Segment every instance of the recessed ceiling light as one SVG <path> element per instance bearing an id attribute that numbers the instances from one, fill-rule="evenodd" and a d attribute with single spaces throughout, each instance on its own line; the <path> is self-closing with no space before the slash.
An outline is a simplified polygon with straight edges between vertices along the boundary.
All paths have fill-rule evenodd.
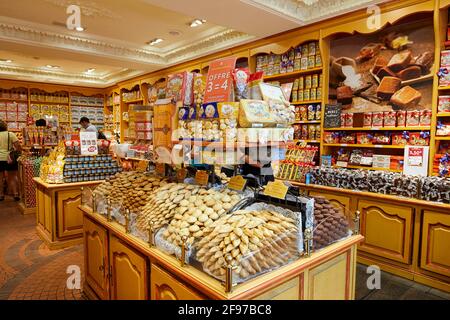
<path id="1" fill-rule="evenodd" d="M 14 60 L 8 59 L 0 59 L 1 62 L 10 63 Z"/>
<path id="2" fill-rule="evenodd" d="M 60 67 L 56 65 L 52 65 L 48 64 L 47 66 L 46 64 L 46 67 L 52 69 L 56 69 L 60 68 Z"/>
<path id="3" fill-rule="evenodd" d="M 151 40 L 146 44 L 148 44 L 152 46 L 157 44 L 163 41 L 164 40 L 160 38 L 156 38 Z"/>
<path id="4" fill-rule="evenodd" d="M 86 70 L 86 73 L 91 73 L 97 69 L 94 68 L 90 68 Z"/>
<path id="5" fill-rule="evenodd" d="M 80 26 L 78 27 L 76 27 L 75 30 L 81 32 L 85 30 L 86 29 Z"/>
<path id="6" fill-rule="evenodd" d="M 196 27 L 201 25 L 207 22 L 206 21 L 205 19 L 196 19 L 190 23 L 190 27 Z"/>
<path id="7" fill-rule="evenodd" d="M 180 36 L 182 34 L 181 31 L 176 30 L 173 30 L 169 31 L 169 34 L 172 36 Z"/>

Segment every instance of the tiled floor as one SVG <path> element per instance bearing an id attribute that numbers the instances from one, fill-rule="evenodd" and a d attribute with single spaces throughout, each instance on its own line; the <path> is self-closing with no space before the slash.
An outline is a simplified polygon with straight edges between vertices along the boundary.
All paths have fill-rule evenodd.
<path id="1" fill-rule="evenodd" d="M 74 300 L 86 299 L 81 290 L 67 288 L 67 280 L 70 275 L 66 273 L 67 268 L 72 265 L 79 266 L 83 276 L 83 259 L 82 246 L 77 246 L 62 250 L 50 251 L 38 237 L 35 230 L 35 215 L 21 216 L 16 202 L 9 200 L 0 203 L 0 300 L 11 299 L 16 300 L 31 299 Z M 394 300 L 398 299 L 403 300 L 416 299 L 425 300 L 440 300 L 445 299 L 450 300 L 450 294 L 434 289 L 382 272 L 381 277 L 381 289 L 369 290 L 366 285 L 367 279 L 370 275 L 366 273 L 366 266 L 358 265 L 357 273 L 356 294 L 357 299 L 379 300 L 384 299 Z"/>

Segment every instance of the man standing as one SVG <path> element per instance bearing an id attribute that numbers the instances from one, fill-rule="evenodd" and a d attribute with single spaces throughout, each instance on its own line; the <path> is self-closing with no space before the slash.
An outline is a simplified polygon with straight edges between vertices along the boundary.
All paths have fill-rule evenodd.
<path id="1" fill-rule="evenodd" d="M 96 127 L 90 123 L 90 120 L 86 117 L 82 117 L 80 120 L 79 124 L 81 125 L 82 129 L 81 131 L 94 132 L 98 133 L 98 131 Z"/>

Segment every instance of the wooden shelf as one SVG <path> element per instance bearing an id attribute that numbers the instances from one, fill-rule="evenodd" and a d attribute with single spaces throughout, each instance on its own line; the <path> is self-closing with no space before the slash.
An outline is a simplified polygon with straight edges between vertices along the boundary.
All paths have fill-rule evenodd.
<path id="1" fill-rule="evenodd" d="M 141 98 L 141 99 L 130 100 L 124 101 L 126 100 L 122 101 L 127 104 L 133 103 L 142 102 L 145 100 Z"/>
<path id="2" fill-rule="evenodd" d="M 362 148 L 376 148 L 395 149 L 403 149 L 406 147 L 402 145 L 379 145 L 359 144 L 323 144 L 323 146 L 328 147 L 343 147 Z"/>
<path id="3" fill-rule="evenodd" d="M 28 102 L 28 100 L 19 99 L 9 98 L 0 98 L 0 101 L 18 102 Z"/>
<path id="4" fill-rule="evenodd" d="M 88 104 L 74 103 L 72 102 L 70 103 L 73 108 L 73 106 L 77 107 L 75 106 L 90 107 L 97 108 L 101 108 L 105 107 L 102 105 L 98 105 Z"/>
<path id="5" fill-rule="evenodd" d="M 450 141 L 450 136 L 437 136 L 436 135 L 435 140 L 442 141 Z"/>
<path id="6" fill-rule="evenodd" d="M 431 130 L 431 126 L 418 126 L 416 127 L 351 127 L 331 128 L 324 128 L 324 131 L 406 131 L 411 130 L 409 131 L 418 130 Z"/>
<path id="7" fill-rule="evenodd" d="M 323 68 L 321 67 L 317 67 L 319 68 L 314 68 L 305 70 L 301 70 L 288 73 L 278 74 L 276 75 L 264 76 L 263 80 L 272 80 L 286 78 L 292 78 L 296 76 L 321 72 Z"/>
<path id="8" fill-rule="evenodd" d="M 245 142 L 247 143 L 235 142 L 228 143 L 224 142 L 217 142 L 199 141 L 183 140 L 178 141 L 172 141 L 173 144 L 178 144 L 207 147 L 218 149 L 236 149 L 239 147 L 251 148 L 264 147 L 275 147 L 286 148 L 289 142 L 270 142 L 265 144 L 255 143 Z M 291 143 L 294 141 L 290 141 Z"/>
<path id="9" fill-rule="evenodd" d="M 67 106 L 70 104 L 67 102 L 53 102 L 37 101 L 30 101 L 31 104 L 42 104 L 59 105 L 63 105 Z"/>
<path id="10" fill-rule="evenodd" d="M 299 139 L 295 139 L 294 141 L 295 143 L 305 141 L 303 142 L 310 143 L 315 143 L 319 144 L 322 142 L 318 140 Z"/>
<path id="11" fill-rule="evenodd" d="M 438 90 L 441 91 L 445 91 L 450 90 L 450 86 L 438 86 Z"/>
<path id="12" fill-rule="evenodd" d="M 293 123 L 296 124 L 319 124 L 322 122 L 319 120 L 303 121 L 297 120 Z"/>
<path id="13" fill-rule="evenodd" d="M 317 104 L 322 103 L 322 100 L 312 100 L 310 101 L 295 102 L 291 102 L 291 105 L 300 105 L 313 104 Z"/>
<path id="14" fill-rule="evenodd" d="M 450 117 L 450 112 L 439 112 L 441 113 L 437 113 L 437 117 Z"/>
<path id="15" fill-rule="evenodd" d="M 362 166 L 348 165 L 347 167 L 343 167 L 335 165 L 334 168 L 340 168 L 357 169 L 363 169 L 376 171 L 375 170 L 381 171 L 385 171 L 401 173 L 404 171 L 402 170 L 386 168 L 384 168 L 370 167 Z"/>

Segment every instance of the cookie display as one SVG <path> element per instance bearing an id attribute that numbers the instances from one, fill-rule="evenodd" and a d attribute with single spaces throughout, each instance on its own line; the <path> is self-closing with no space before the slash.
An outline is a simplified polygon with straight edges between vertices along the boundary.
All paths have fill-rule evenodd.
<path id="1" fill-rule="evenodd" d="M 224 280 L 227 262 L 235 266 L 234 275 L 235 279 L 243 280 L 267 271 L 283 266 L 293 259 L 298 258 L 297 235 L 298 230 L 293 220 L 275 212 L 269 211 L 257 211 L 239 210 L 230 215 L 226 215 L 214 222 L 203 230 L 203 237 L 196 245 L 196 259 L 202 264 L 203 270 L 215 277 Z M 227 257 L 231 257 L 231 261 L 227 261 Z"/>

